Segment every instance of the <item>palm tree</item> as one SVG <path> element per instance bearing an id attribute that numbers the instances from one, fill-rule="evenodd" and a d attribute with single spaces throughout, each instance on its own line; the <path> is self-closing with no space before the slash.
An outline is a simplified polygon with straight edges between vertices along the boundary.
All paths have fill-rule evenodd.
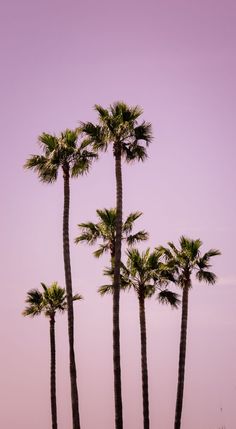
<path id="1" fill-rule="evenodd" d="M 158 291 L 157 300 L 163 304 L 169 304 L 176 309 L 179 303 L 178 295 L 167 289 L 166 287 L 170 277 L 170 273 L 166 271 L 164 264 L 161 261 L 160 255 L 156 252 L 150 252 L 149 248 L 141 254 L 137 248 L 126 251 L 128 257 L 126 266 L 122 264 L 122 270 L 121 285 L 122 289 L 133 289 L 136 293 L 138 298 L 139 306 L 140 337 L 141 343 L 141 357 L 142 379 L 143 413 L 143 425 L 144 429 L 149 429 L 150 425 L 149 420 L 149 404 L 148 381 L 147 348 L 146 322 L 145 307 L 145 299 L 154 295 L 156 291 Z M 103 285 L 99 290 L 102 295 L 108 292 L 112 292 L 113 288 L 109 285 Z M 104 273 L 109 275 L 112 273 L 108 270 Z"/>
<path id="2" fill-rule="evenodd" d="M 52 183 L 56 181 L 59 169 L 62 167 L 64 183 L 64 201 L 63 224 L 63 247 L 67 303 L 68 325 L 69 351 L 71 390 L 72 408 L 73 429 L 80 429 L 79 405 L 78 398 L 77 379 L 74 346 L 74 323 L 73 300 L 70 255 L 69 230 L 70 183 L 70 177 L 75 177 L 87 173 L 91 165 L 92 161 L 96 156 L 94 152 L 87 150 L 88 142 L 83 142 L 78 146 L 78 132 L 66 129 L 66 131 L 61 133 L 58 137 L 45 133 L 39 136 L 39 142 L 44 155 L 33 155 L 25 162 L 25 168 L 31 169 L 37 173 L 40 181 L 47 183 Z"/>
<path id="3" fill-rule="evenodd" d="M 127 162 L 136 161 L 143 161 L 147 158 L 146 147 L 139 143 L 143 140 L 147 146 L 152 141 L 151 124 L 144 121 L 138 126 L 138 119 L 142 113 L 142 109 L 138 106 L 130 107 L 122 102 L 116 102 L 107 109 L 99 105 L 95 105 L 95 109 L 98 114 L 99 124 L 95 125 L 90 122 L 86 123 L 82 123 L 80 128 L 87 137 L 89 142 L 92 143 L 95 149 L 106 151 L 109 145 L 112 145 L 115 162 L 116 190 L 116 209 L 117 213 L 116 226 L 116 236 L 114 266 L 114 283 L 113 306 L 113 356 L 114 378 L 115 416 L 116 429 L 123 429 L 123 423 L 122 400 L 121 383 L 120 352 L 119 304 L 120 300 L 120 277 L 121 255 L 122 229 L 122 213 L 123 199 L 122 195 L 123 191 L 122 186 L 122 168 L 121 164 L 122 158 Z"/>
<path id="4" fill-rule="evenodd" d="M 179 350 L 179 357 L 178 378 L 177 393 L 174 429 L 180 429 L 181 425 L 181 420 L 183 400 L 185 369 L 186 347 L 187 332 L 188 310 L 188 299 L 189 291 L 192 286 L 192 276 L 194 273 L 198 281 L 203 281 L 209 284 L 214 284 L 216 281 L 216 275 L 210 271 L 211 266 L 210 259 L 214 256 L 220 255 L 220 251 L 216 249 L 211 249 L 201 256 L 200 247 L 203 245 L 200 239 L 195 240 L 182 236 L 180 239 L 180 246 L 178 249 L 172 242 L 168 242 L 169 248 L 159 247 L 158 251 L 164 255 L 167 265 L 175 270 L 175 281 L 182 289 L 182 311 L 181 330 Z"/>
<path id="5" fill-rule="evenodd" d="M 51 401 L 52 429 L 57 429 L 57 412 L 56 389 L 56 355 L 55 332 L 55 316 L 57 311 L 62 312 L 66 311 L 67 307 L 65 290 L 59 286 L 57 282 L 53 282 L 49 288 L 42 282 L 43 292 L 39 291 L 38 289 L 34 289 L 30 290 L 27 294 L 26 303 L 27 305 L 22 314 L 25 316 L 35 317 L 43 313 L 50 321 L 50 339 L 51 361 L 50 385 Z M 74 295 L 73 300 L 81 299 L 80 295 Z"/>

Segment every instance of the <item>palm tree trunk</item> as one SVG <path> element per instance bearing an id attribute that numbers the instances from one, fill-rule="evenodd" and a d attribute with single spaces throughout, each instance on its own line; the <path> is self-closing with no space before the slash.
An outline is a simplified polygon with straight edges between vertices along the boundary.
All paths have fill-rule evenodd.
<path id="1" fill-rule="evenodd" d="M 67 298 L 67 307 L 68 325 L 69 347 L 70 376 L 71 386 L 72 411 L 73 429 L 80 429 L 79 406 L 78 400 L 77 379 L 75 359 L 74 346 L 74 324 L 73 301 L 72 284 L 71 273 L 70 254 L 69 231 L 69 217 L 70 195 L 69 170 L 69 166 L 66 162 L 63 167 L 64 189 L 64 203 L 63 226 L 63 246 L 64 258 L 65 278 Z"/>
<path id="2" fill-rule="evenodd" d="M 177 397 L 176 401 L 175 420 L 175 424 L 174 429 L 180 429 L 181 425 L 181 420 L 183 400 L 185 369 L 186 347 L 187 333 L 188 307 L 188 300 L 189 284 L 187 284 L 183 287 L 182 306 L 182 311 L 181 332 L 179 352 L 179 361 L 178 376 Z"/>
<path id="3" fill-rule="evenodd" d="M 142 293 L 139 297 L 139 311 L 140 327 L 141 349 L 141 356 L 142 378 L 142 383 L 143 405 L 143 425 L 144 429 L 149 429 L 149 405 L 148 382 L 148 378 L 147 355 L 147 347 L 146 328 L 145 305 L 145 301 Z"/>
<path id="4" fill-rule="evenodd" d="M 113 297 L 113 356 L 114 378 L 115 413 L 115 425 L 116 429 L 123 429 L 122 397 L 121 386 L 121 378 L 120 355 L 120 339 L 119 316 L 120 294 L 120 276 L 121 254 L 122 223 L 122 182 L 121 159 L 121 151 L 120 144 L 115 145 L 115 162 L 116 184 L 116 208 L 117 212 L 116 227 L 115 256 L 114 265 L 114 282 L 113 286 L 114 290 Z"/>
<path id="5" fill-rule="evenodd" d="M 50 344 L 51 356 L 50 381 L 51 405 L 52 425 L 52 429 L 57 429 L 57 413 L 56 392 L 56 356 L 55 335 L 55 315 L 53 312 L 50 316 Z"/>

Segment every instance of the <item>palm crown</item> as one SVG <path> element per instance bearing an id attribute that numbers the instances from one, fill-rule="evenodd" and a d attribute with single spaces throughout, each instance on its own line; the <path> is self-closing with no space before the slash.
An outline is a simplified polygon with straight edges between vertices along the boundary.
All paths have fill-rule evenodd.
<path id="1" fill-rule="evenodd" d="M 177 294 L 167 289 L 167 285 L 172 277 L 172 273 L 168 270 L 163 262 L 162 263 L 161 256 L 156 251 L 151 252 L 149 248 L 146 251 L 142 252 L 135 248 L 127 251 L 127 264 L 122 264 L 121 281 L 121 289 L 125 290 L 133 288 L 137 294 L 139 298 L 151 298 L 157 290 L 158 292 L 157 298 L 160 303 L 169 304 L 173 307 L 177 308 L 180 302 Z M 110 284 L 100 286 L 99 291 L 101 295 L 105 295 L 107 293 L 112 293 L 114 287 Z M 113 276 L 113 270 L 111 269 L 104 270 L 104 274 L 111 277 Z"/>
<path id="2" fill-rule="evenodd" d="M 216 275 L 210 271 L 211 266 L 210 259 L 214 256 L 221 255 L 220 251 L 216 249 L 210 249 L 209 251 L 202 255 L 200 250 L 202 243 L 200 239 L 191 239 L 181 235 L 179 242 L 181 247 L 177 248 L 172 242 L 168 242 L 169 248 L 161 247 L 157 249 L 159 253 L 163 255 L 168 267 L 173 268 L 175 275 L 175 281 L 179 286 L 183 287 L 187 285 L 191 287 L 191 276 L 195 271 L 196 278 L 200 281 L 205 281 L 206 283 L 213 284 L 216 282 Z"/>
<path id="3" fill-rule="evenodd" d="M 39 136 L 38 140 L 43 152 L 43 155 L 32 155 L 25 163 L 24 167 L 28 169 L 32 169 L 38 173 L 39 179 L 43 182 L 51 183 L 56 181 L 58 173 L 59 167 L 66 168 L 71 170 L 71 176 L 76 177 L 85 173 L 89 170 L 93 159 L 97 157 L 96 154 L 88 149 L 88 142 L 85 141 L 78 145 L 78 133 L 79 132 L 67 129 L 59 135 L 59 137 L 45 133 Z"/>
<path id="4" fill-rule="evenodd" d="M 151 141 L 152 137 L 151 124 L 145 121 L 144 121 L 139 125 L 137 120 L 143 112 L 141 108 L 138 106 L 131 107 L 123 102 L 117 102 L 105 109 L 99 105 L 95 105 L 95 109 L 98 115 L 99 124 L 95 125 L 91 122 L 81 123 L 80 129 L 87 137 L 87 141 L 92 144 L 96 150 L 107 150 L 107 148 L 110 143 L 114 144 L 114 152 L 116 149 L 116 145 L 120 144 L 121 155 L 129 162 L 136 159 L 142 161 L 147 157 L 146 148 L 139 143 L 141 141 L 145 141 L 147 146 Z"/>
<path id="5" fill-rule="evenodd" d="M 110 251 L 112 256 L 114 256 L 115 246 L 116 230 L 116 226 L 117 212 L 115 208 L 110 209 L 96 210 L 99 222 L 95 223 L 90 222 L 86 223 L 82 223 L 78 225 L 81 230 L 81 235 L 76 238 L 75 241 L 77 244 L 81 242 L 86 242 L 91 245 L 93 245 L 99 240 L 103 242 L 99 247 L 94 253 L 94 257 L 100 257 L 104 253 Z M 128 245 L 131 246 L 140 241 L 148 240 L 148 234 L 146 231 L 142 230 L 132 235 L 133 223 L 143 214 L 137 211 L 130 214 L 122 225 L 122 240 L 125 240 Z"/>
<path id="6" fill-rule="evenodd" d="M 57 311 L 62 312 L 66 311 L 67 308 L 66 295 L 65 289 L 60 287 L 57 282 L 53 282 L 48 288 L 44 283 L 40 283 L 43 289 L 42 293 L 39 289 L 32 289 L 28 291 L 26 301 L 25 301 L 27 305 L 22 314 L 25 316 L 29 316 L 34 317 L 43 313 L 48 317 L 56 313 Z M 81 295 L 77 294 L 73 296 L 73 300 L 77 300 L 81 299 Z"/>

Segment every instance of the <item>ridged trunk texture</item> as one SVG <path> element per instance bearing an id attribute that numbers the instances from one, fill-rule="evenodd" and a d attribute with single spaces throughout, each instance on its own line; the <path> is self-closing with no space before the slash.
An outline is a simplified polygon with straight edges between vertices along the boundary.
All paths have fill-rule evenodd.
<path id="1" fill-rule="evenodd" d="M 183 287 L 182 304 L 182 309 L 181 332 L 180 340 L 179 355 L 179 362 L 178 375 L 177 396 L 176 403 L 175 418 L 175 422 L 174 429 L 181 429 L 181 420 L 183 400 L 184 385 L 185 371 L 186 345 L 187 337 L 187 331 L 188 309 L 188 302 L 189 284 L 187 284 Z"/>
<path id="2" fill-rule="evenodd" d="M 57 412 L 56 391 L 56 356 L 55 335 L 55 315 L 53 312 L 50 316 L 50 343 L 51 357 L 50 378 L 50 383 L 51 405 L 52 425 L 52 429 L 57 429 Z"/>
<path id="3" fill-rule="evenodd" d="M 147 355 L 147 347 L 146 328 L 145 305 L 145 300 L 143 294 L 140 294 L 139 299 L 139 313 L 140 327 L 141 349 L 141 357 L 142 379 L 142 383 L 143 405 L 143 429 L 149 429 L 149 405 L 148 382 L 148 378 Z"/>
<path id="4" fill-rule="evenodd" d="M 73 429 L 80 429 L 79 407 L 78 398 L 77 379 L 75 359 L 74 346 L 74 322 L 73 303 L 72 282 L 71 273 L 70 254 L 69 231 L 69 217 L 70 195 L 70 185 L 69 181 L 70 177 L 69 172 L 69 168 L 68 164 L 64 164 L 63 168 L 64 188 L 64 203 L 63 226 L 63 244 L 64 258 L 65 278 L 67 298 L 67 306 L 68 326 L 69 348 L 70 375 L 71 387 L 72 413 Z"/>
<path id="5" fill-rule="evenodd" d="M 120 339 L 119 316 L 120 294 L 120 276 L 121 254 L 122 223 L 122 182 L 121 159 L 121 152 L 120 143 L 114 146 L 115 162 L 116 186 L 116 208 L 117 212 L 116 227 L 115 256 L 114 261 L 114 281 L 113 288 L 114 286 L 113 299 L 113 356 L 114 378 L 115 415 L 115 429 L 123 429 L 122 395 L 121 388 L 121 378 L 120 355 Z"/>

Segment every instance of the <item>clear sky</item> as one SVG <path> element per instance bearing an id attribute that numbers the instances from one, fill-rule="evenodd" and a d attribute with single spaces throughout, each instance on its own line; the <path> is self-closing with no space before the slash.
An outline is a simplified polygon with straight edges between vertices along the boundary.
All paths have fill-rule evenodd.
<path id="1" fill-rule="evenodd" d="M 215 258 L 214 269 L 219 279 L 214 287 L 195 284 L 191 292 L 183 417 L 182 429 L 236 429 L 236 341 L 236 308 L 235 217 L 236 208 L 235 197 L 236 161 L 235 130 L 236 92 L 235 86 L 236 8 L 234 0 L 158 0 L 154 1 L 72 0 L 8 0 L 0 5 L 1 83 L 1 248 L 0 381 L 0 427 L 6 429 L 45 429 L 50 427 L 49 376 L 49 324 L 43 317 L 33 320 L 21 317 L 26 292 L 31 288 L 56 280 L 64 287 L 62 244 L 62 180 L 51 186 L 40 184 L 33 173 L 24 171 L 22 166 L 29 154 L 38 152 L 37 137 L 41 132 L 58 133 L 67 127 L 74 128 L 81 121 L 97 119 L 92 107 L 96 102 L 105 106 L 117 100 L 143 106 L 145 119 L 152 122 L 155 139 L 149 150 L 149 159 L 144 165 L 124 166 L 124 215 L 136 209 L 145 213 L 136 226 L 150 231 L 150 246 L 178 240 L 181 234 L 203 239 L 205 251 L 214 246 L 222 251 L 222 257 Z M 86 246 L 75 247 L 73 243 L 78 223 L 95 219 L 95 209 L 114 206 L 115 200 L 114 164 L 111 154 L 106 154 L 96 163 L 88 176 L 73 182 L 71 211 L 72 267 L 75 291 L 81 292 L 85 300 L 76 305 L 76 347 L 82 429 L 113 429 L 112 326 L 111 297 L 100 298 L 95 290 L 103 283 L 102 270 L 109 260 L 96 261 Z M 154 299 L 147 303 L 147 317 L 151 428 L 171 429 L 173 425 L 177 377 L 180 312 L 160 307 Z M 124 416 L 125 428 L 142 429 L 140 351 L 137 300 L 133 294 L 121 297 L 121 340 Z M 58 402 L 60 429 L 69 429 L 71 418 L 68 375 L 68 358 L 66 317 L 57 317 Z"/>

